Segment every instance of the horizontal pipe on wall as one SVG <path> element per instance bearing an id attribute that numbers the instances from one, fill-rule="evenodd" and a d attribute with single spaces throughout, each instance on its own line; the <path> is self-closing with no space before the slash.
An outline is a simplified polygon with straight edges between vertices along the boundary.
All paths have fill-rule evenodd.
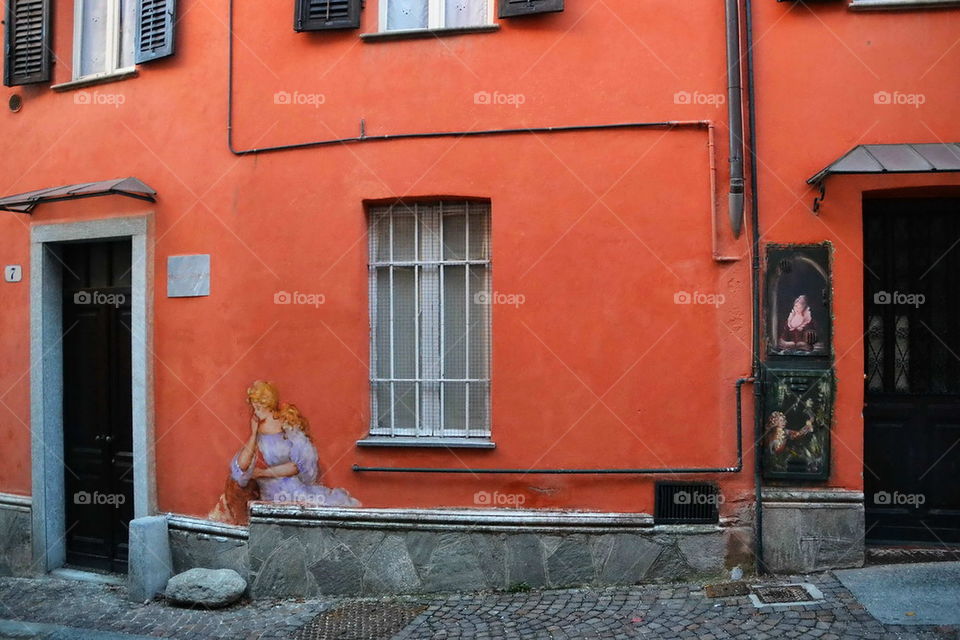
<path id="1" fill-rule="evenodd" d="M 664 475 L 689 474 L 734 473 L 742 471 L 743 462 L 742 431 L 742 408 L 741 391 L 743 384 L 756 381 L 752 376 L 735 380 L 736 408 L 736 439 L 737 461 L 735 466 L 729 467 L 702 468 L 624 468 L 573 469 L 545 468 L 519 469 L 515 468 L 478 468 L 404 467 L 369 467 L 358 465 L 352 466 L 353 472 L 404 473 L 433 473 L 523 475 L 645 475 L 660 474 Z"/>
<path id="2" fill-rule="evenodd" d="M 545 468 L 523 469 L 497 468 L 445 468 L 423 467 L 367 467 L 353 464 L 353 470 L 357 472 L 427 473 L 497 474 L 542 475 L 546 474 L 561 475 L 606 475 L 663 474 L 728 473 L 738 472 L 742 469 L 736 467 L 714 468 L 687 468 L 665 469 L 660 468 L 640 469 L 621 468 L 617 469 L 573 469 Z"/>
<path id="3" fill-rule="evenodd" d="M 341 144 L 418 139 L 474 137 L 508 135 L 574 132 L 626 129 L 699 127 L 704 128 L 711 126 L 710 120 L 670 120 L 666 121 L 636 122 L 512 128 L 451 131 L 423 132 L 370 135 L 363 133 L 359 136 L 320 140 L 293 144 L 238 150 L 234 148 L 232 138 L 232 121 L 228 128 L 229 147 L 233 154 L 240 156 Z"/>

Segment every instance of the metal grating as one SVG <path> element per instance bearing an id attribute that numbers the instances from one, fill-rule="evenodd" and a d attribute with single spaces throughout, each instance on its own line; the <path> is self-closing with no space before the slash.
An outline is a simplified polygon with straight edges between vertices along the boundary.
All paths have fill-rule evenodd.
<path id="1" fill-rule="evenodd" d="M 773 586 L 759 586 L 753 588 L 753 592 L 763 604 L 771 604 L 801 602 L 810 602 L 815 600 L 803 585 L 775 585 Z"/>
<path id="2" fill-rule="evenodd" d="M 297 631 L 294 640 L 385 640 L 397 634 L 427 608 L 425 605 L 390 602 L 363 602 L 359 603 L 349 603 L 318 615 Z"/>
<path id="3" fill-rule="evenodd" d="M 655 488 L 654 524 L 707 524 L 719 522 L 719 503 L 721 498 L 716 485 L 705 483 L 657 482 Z"/>

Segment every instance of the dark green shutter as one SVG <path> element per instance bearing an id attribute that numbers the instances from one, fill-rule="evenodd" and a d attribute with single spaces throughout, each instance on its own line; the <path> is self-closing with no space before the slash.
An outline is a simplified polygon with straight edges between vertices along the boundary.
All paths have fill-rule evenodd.
<path id="1" fill-rule="evenodd" d="M 49 82 L 51 78 L 52 58 L 51 46 L 52 38 L 52 19 L 51 10 L 52 0 L 7 0 L 7 9 L 5 29 L 4 64 L 4 85 L 13 86 Z"/>
<path id="2" fill-rule="evenodd" d="M 564 7 L 564 0 L 499 0 L 499 18 L 505 18 L 563 11 Z"/>
<path id="3" fill-rule="evenodd" d="M 294 26 L 296 32 L 341 29 L 354 29 L 360 27 L 361 0 L 296 0 L 296 6 Z"/>
<path id="4" fill-rule="evenodd" d="M 175 14 L 176 4 L 175 0 L 139 0 L 137 12 L 137 19 L 135 39 L 135 60 L 138 64 L 173 55 L 175 39 Z"/>

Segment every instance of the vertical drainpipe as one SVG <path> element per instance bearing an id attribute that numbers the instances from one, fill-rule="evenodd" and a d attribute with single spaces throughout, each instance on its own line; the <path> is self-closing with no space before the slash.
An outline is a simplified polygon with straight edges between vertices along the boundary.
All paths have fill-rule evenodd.
<path id="1" fill-rule="evenodd" d="M 755 99 L 753 66 L 752 11 L 751 0 L 743 0 L 746 40 L 749 129 L 750 133 L 749 148 L 751 156 L 750 181 L 752 187 L 751 212 L 752 368 L 754 392 L 754 492 L 755 504 L 754 553 L 757 573 L 761 575 L 767 571 L 763 560 L 762 485 L 762 364 L 760 356 L 760 244 L 757 187 L 755 127 Z M 726 44 L 728 87 L 729 158 L 730 166 L 729 217 L 733 236 L 738 238 L 742 229 L 744 208 L 743 110 L 742 105 L 740 15 L 740 0 L 725 0 Z"/>
<path id="2" fill-rule="evenodd" d="M 740 22 L 739 7 L 739 0 L 725 0 L 726 48 L 728 87 L 727 97 L 728 111 L 730 180 L 729 193 L 729 220 L 734 237 L 739 237 L 742 227 L 744 204 L 743 120 L 742 106 Z"/>
<path id="3" fill-rule="evenodd" d="M 760 288 L 761 276 L 758 181 L 756 129 L 756 99 L 754 74 L 752 0 L 744 0 L 744 16 L 748 112 L 750 167 L 750 180 L 751 188 L 750 211 L 752 270 L 752 313 L 753 334 L 752 338 L 754 387 L 754 425 L 755 449 L 754 470 L 755 500 L 755 531 L 754 550 L 757 574 L 763 575 L 767 572 L 764 560 L 763 537 L 762 480 L 763 419 L 762 415 L 763 397 L 763 363 L 760 356 L 761 342 L 760 336 L 761 326 Z"/>

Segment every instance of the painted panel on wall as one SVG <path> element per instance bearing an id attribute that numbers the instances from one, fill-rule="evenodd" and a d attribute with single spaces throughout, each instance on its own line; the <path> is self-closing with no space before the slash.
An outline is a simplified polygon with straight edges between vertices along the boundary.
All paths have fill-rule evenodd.
<path id="1" fill-rule="evenodd" d="M 223 493 L 208 517 L 223 522 L 244 525 L 248 523 L 248 503 L 253 500 L 300 503 L 310 506 L 358 507 L 361 503 L 342 488 L 331 489 L 319 483 L 320 470 L 317 452 L 310 435 L 309 422 L 294 404 L 280 401 L 278 389 L 272 382 L 257 380 L 247 391 L 247 401 L 251 408 L 250 436 L 230 462 L 230 473 Z"/>
<path id="2" fill-rule="evenodd" d="M 793 479 L 824 480 L 829 477 L 830 445 L 830 430 L 832 422 L 834 388 L 832 370 L 789 370 L 767 369 L 765 404 L 766 426 L 763 467 L 764 477 L 768 479 Z"/>
<path id="3" fill-rule="evenodd" d="M 826 244 L 810 245 L 767 245 L 766 292 L 766 333 L 768 354 L 775 356 L 829 356 L 831 352 L 832 320 L 831 307 L 830 246 Z"/>

